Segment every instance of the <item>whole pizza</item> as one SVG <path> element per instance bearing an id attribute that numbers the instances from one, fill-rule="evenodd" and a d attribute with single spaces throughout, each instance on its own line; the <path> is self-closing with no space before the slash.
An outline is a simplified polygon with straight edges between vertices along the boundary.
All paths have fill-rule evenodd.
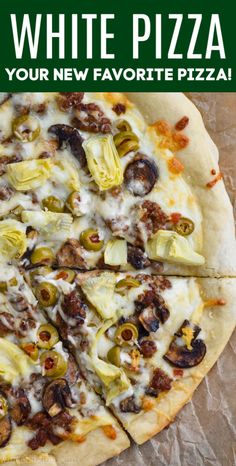
<path id="1" fill-rule="evenodd" d="M 190 399 L 196 387 L 218 358 L 233 331 L 236 319 L 235 300 L 236 250 L 232 209 L 218 165 L 218 152 L 205 129 L 199 112 L 183 94 L 174 93 L 63 93 L 37 93 L 1 94 L 0 111 L 0 454 L 0 462 L 10 466 L 21 464 L 62 466 L 66 464 L 94 466 L 118 454 L 129 446 L 131 438 L 140 445 L 169 424 L 183 405 Z"/>

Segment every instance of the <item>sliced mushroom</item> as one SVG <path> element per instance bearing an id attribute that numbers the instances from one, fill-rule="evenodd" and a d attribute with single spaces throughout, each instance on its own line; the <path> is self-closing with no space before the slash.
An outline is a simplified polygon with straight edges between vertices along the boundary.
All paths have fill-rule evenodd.
<path id="1" fill-rule="evenodd" d="M 156 317 L 162 322 L 160 323 L 165 323 L 169 316 L 169 311 L 162 296 L 158 294 L 153 290 L 152 289 L 144 292 L 143 295 L 139 296 L 137 301 L 135 301 L 135 306 L 137 311 L 139 312 L 148 307 L 152 307 L 155 312 Z"/>
<path id="2" fill-rule="evenodd" d="M 31 406 L 29 401 L 24 391 L 20 389 L 15 403 L 13 407 L 10 411 L 10 413 L 11 417 L 18 426 L 23 425 L 28 418 L 30 414 L 31 410 Z"/>
<path id="3" fill-rule="evenodd" d="M 86 264 L 84 259 L 82 256 L 82 248 L 78 240 L 74 239 L 70 239 L 64 243 L 58 251 L 56 256 L 58 264 L 61 267 L 71 267 L 83 269 L 83 270 L 86 269 Z"/>
<path id="4" fill-rule="evenodd" d="M 175 334 L 174 338 L 171 343 L 167 352 L 163 357 L 166 360 L 173 365 L 180 368 L 190 368 L 195 366 L 199 364 L 203 359 L 206 353 L 206 346 L 202 339 L 195 339 L 201 330 L 197 325 L 192 324 L 187 320 L 185 320 L 181 327 Z M 192 336 L 191 340 L 188 346 L 184 339 L 186 333 L 186 329 L 192 332 Z"/>
<path id="5" fill-rule="evenodd" d="M 59 150 L 64 143 L 69 145 L 72 153 L 80 163 L 81 167 L 86 166 L 86 156 L 82 144 L 83 140 L 79 133 L 77 129 L 71 126 L 63 124 L 56 124 L 49 127 L 48 131 L 58 137 L 59 145 Z"/>
<path id="6" fill-rule="evenodd" d="M 51 417 L 55 416 L 62 412 L 66 407 L 72 407 L 72 397 L 69 385 L 65 379 L 60 378 L 55 380 L 46 385 L 43 393 L 42 402 L 44 408 Z"/>
<path id="7" fill-rule="evenodd" d="M 140 270 L 146 268 L 150 266 L 150 262 L 147 256 L 142 249 L 129 244 L 128 247 L 128 254 L 127 259 L 130 264 L 137 270 Z"/>
<path id="8" fill-rule="evenodd" d="M 159 320 L 157 317 L 155 310 L 154 308 L 150 306 L 146 308 L 140 313 L 138 318 L 140 322 L 143 326 L 148 332 L 155 332 L 158 330 L 159 326 Z"/>
<path id="9" fill-rule="evenodd" d="M 154 304 L 156 313 L 161 322 L 161 323 L 165 323 L 168 318 L 170 314 L 170 313 L 167 307 L 166 307 L 164 299 L 159 295 L 156 295 L 155 297 Z"/>
<path id="10" fill-rule="evenodd" d="M 141 411 L 141 407 L 140 407 L 136 404 L 134 396 L 131 396 L 126 398 L 120 402 L 120 408 L 121 412 L 125 412 L 123 413 L 129 412 L 138 413 Z"/>
<path id="11" fill-rule="evenodd" d="M 159 173 L 157 166 L 154 161 L 151 160 L 142 154 L 138 154 L 133 161 L 130 162 L 127 166 L 124 175 L 124 180 L 126 187 L 134 196 L 138 196 L 143 197 L 149 193 L 153 188 L 158 178 Z"/>
<path id="12" fill-rule="evenodd" d="M 139 344 L 140 342 L 143 339 L 141 338 L 148 337 L 149 337 L 149 332 L 145 329 L 141 323 L 140 324 L 138 327 L 138 334 L 139 332 L 138 339 Z"/>
<path id="13" fill-rule="evenodd" d="M 4 447 L 10 439 L 12 430 L 11 420 L 9 416 L 7 415 L 2 419 L 0 421 L 0 448 Z"/>

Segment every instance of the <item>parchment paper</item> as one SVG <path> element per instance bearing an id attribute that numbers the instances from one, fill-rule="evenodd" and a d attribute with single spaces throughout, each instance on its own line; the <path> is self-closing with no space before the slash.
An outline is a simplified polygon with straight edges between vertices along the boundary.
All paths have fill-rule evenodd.
<path id="1" fill-rule="evenodd" d="M 195 393 L 191 402 L 187 404 L 177 416 L 174 423 L 151 440 L 139 447 L 133 444 L 130 449 L 124 452 L 117 458 L 107 461 L 103 466 L 218 466 L 236 466 L 236 367 L 235 363 L 236 349 L 236 332 L 235 332 L 220 358 L 208 375 L 202 382 Z M 224 177 L 225 183 L 233 205 L 236 219 L 236 93 L 192 93 L 187 95 L 197 106 L 201 112 L 207 129 L 220 151 L 220 166 Z"/>

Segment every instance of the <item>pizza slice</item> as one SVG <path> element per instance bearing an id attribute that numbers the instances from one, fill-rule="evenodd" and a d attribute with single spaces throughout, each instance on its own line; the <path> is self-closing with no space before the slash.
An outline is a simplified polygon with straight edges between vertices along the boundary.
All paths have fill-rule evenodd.
<path id="1" fill-rule="evenodd" d="M 137 443 L 142 443 L 166 426 L 180 409 L 190 398 L 194 390 L 217 359 L 234 328 L 236 319 L 234 306 L 235 294 L 235 279 L 204 279 L 156 276 L 143 273 L 135 274 L 104 271 L 98 271 L 76 274 L 66 269 L 50 271 L 40 270 L 29 273 L 27 278 L 41 306 L 47 313 L 49 320 L 57 327 L 65 345 L 74 354 L 81 371 L 94 389 L 102 398 Z"/>
<path id="2" fill-rule="evenodd" d="M 131 102 L 125 95 L 110 93 L 24 93 L 5 96 L 0 107 L 0 126 L 1 134 L 0 161 L 1 174 L 0 181 L 1 215 L 0 228 L 1 254 L 26 268 L 41 264 L 90 270 L 97 268 L 112 268 L 125 271 L 146 269 L 155 273 L 189 275 L 234 275 L 236 254 L 232 210 L 220 175 L 215 152 L 196 111 L 182 95 L 131 95 Z"/>
<path id="3" fill-rule="evenodd" d="M 69 461 L 85 462 L 90 466 L 98 464 L 119 453 L 129 446 L 129 440 L 114 418 L 80 372 L 73 356 L 63 345 L 57 330 L 37 307 L 37 301 L 22 275 L 11 266 L 5 266 L 0 273 L 0 300 L 1 304 L 0 317 L 0 463 L 17 464 L 24 456 L 24 463 L 41 464 L 55 464 L 55 458 L 58 465 L 65 464 L 65 457 Z"/>

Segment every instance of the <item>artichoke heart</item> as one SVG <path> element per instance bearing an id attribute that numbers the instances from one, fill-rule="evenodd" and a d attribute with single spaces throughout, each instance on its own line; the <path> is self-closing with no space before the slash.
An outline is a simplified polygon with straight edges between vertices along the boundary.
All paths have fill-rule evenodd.
<path id="1" fill-rule="evenodd" d="M 33 364 L 31 359 L 27 356 L 25 352 L 24 352 L 13 343 L 3 338 L 0 338 L 0 375 L 6 382 L 10 383 L 14 383 L 17 378 L 23 376 L 28 376 L 32 372 Z"/>
<path id="2" fill-rule="evenodd" d="M 52 233 L 58 233 L 62 235 L 69 232 L 73 221 L 71 214 L 63 213 L 57 213 L 49 211 L 30 211 L 26 210 L 22 212 L 21 217 L 23 222 L 33 227 L 38 230 L 42 233 L 47 236 L 51 236 Z"/>
<path id="3" fill-rule="evenodd" d="M 0 222 L 0 254 L 9 258 L 14 258 L 12 257 L 18 258 L 22 256 L 26 250 L 27 246 L 26 236 L 25 234 L 24 227 L 21 223 L 17 221 L 12 219 L 7 219 L 9 220 L 4 220 Z"/>
<path id="4" fill-rule="evenodd" d="M 109 240 L 106 246 L 104 254 L 104 260 L 105 264 L 117 266 L 127 264 L 127 244 L 126 240 L 120 239 L 115 239 L 113 240 Z"/>
<path id="5" fill-rule="evenodd" d="M 11 185 L 18 191 L 25 191 L 35 189 L 39 187 L 49 178 L 51 171 L 53 165 L 51 159 L 36 159 L 34 160 L 29 160 L 11 164 L 7 165 L 6 171 L 8 180 Z"/>
<path id="6" fill-rule="evenodd" d="M 107 363 L 102 360 L 97 358 L 96 360 L 96 364 L 94 366 L 97 374 L 103 383 L 106 387 L 110 385 L 113 382 L 120 377 L 120 369 L 110 363 Z"/>
<path id="7" fill-rule="evenodd" d="M 96 309 L 102 318 L 107 319 L 115 317 L 116 313 L 116 307 L 113 298 L 116 283 L 116 279 L 115 275 L 109 272 L 105 272 L 98 275 L 92 276 L 86 279 L 86 280 L 81 286 L 84 293 L 89 301 Z"/>
<path id="8" fill-rule="evenodd" d="M 120 369 L 119 368 L 120 374 L 119 378 L 115 379 L 113 383 L 110 384 L 109 388 L 106 392 L 106 405 L 110 405 L 113 400 L 121 394 L 126 391 L 130 388 L 130 383 L 128 378 L 125 373 L 122 369 Z"/>
<path id="9" fill-rule="evenodd" d="M 103 191 L 122 184 L 123 180 L 123 172 L 121 163 L 120 158 L 111 135 L 107 135 L 105 136 L 98 136 L 92 137 L 83 143 L 83 147 L 85 151 L 89 170 L 94 180 L 99 187 L 101 191 Z"/>
<path id="10" fill-rule="evenodd" d="M 109 405 L 111 401 L 122 393 L 130 388 L 130 383 L 124 371 L 116 366 L 112 364 L 99 359 L 97 352 L 98 346 L 98 342 L 100 338 L 110 326 L 114 324 L 115 319 L 107 320 L 97 333 L 92 347 L 90 356 L 91 356 L 93 366 L 95 371 L 99 378 L 102 382 L 105 387 L 106 399 L 106 404 Z"/>
<path id="11" fill-rule="evenodd" d="M 171 263 L 179 263 L 189 265 L 201 265 L 205 263 L 205 260 L 203 256 L 197 253 L 192 249 L 190 244 L 186 238 L 173 231 L 164 230 L 160 230 L 146 243 L 146 252 L 149 258 L 155 260 L 164 260 Z"/>

